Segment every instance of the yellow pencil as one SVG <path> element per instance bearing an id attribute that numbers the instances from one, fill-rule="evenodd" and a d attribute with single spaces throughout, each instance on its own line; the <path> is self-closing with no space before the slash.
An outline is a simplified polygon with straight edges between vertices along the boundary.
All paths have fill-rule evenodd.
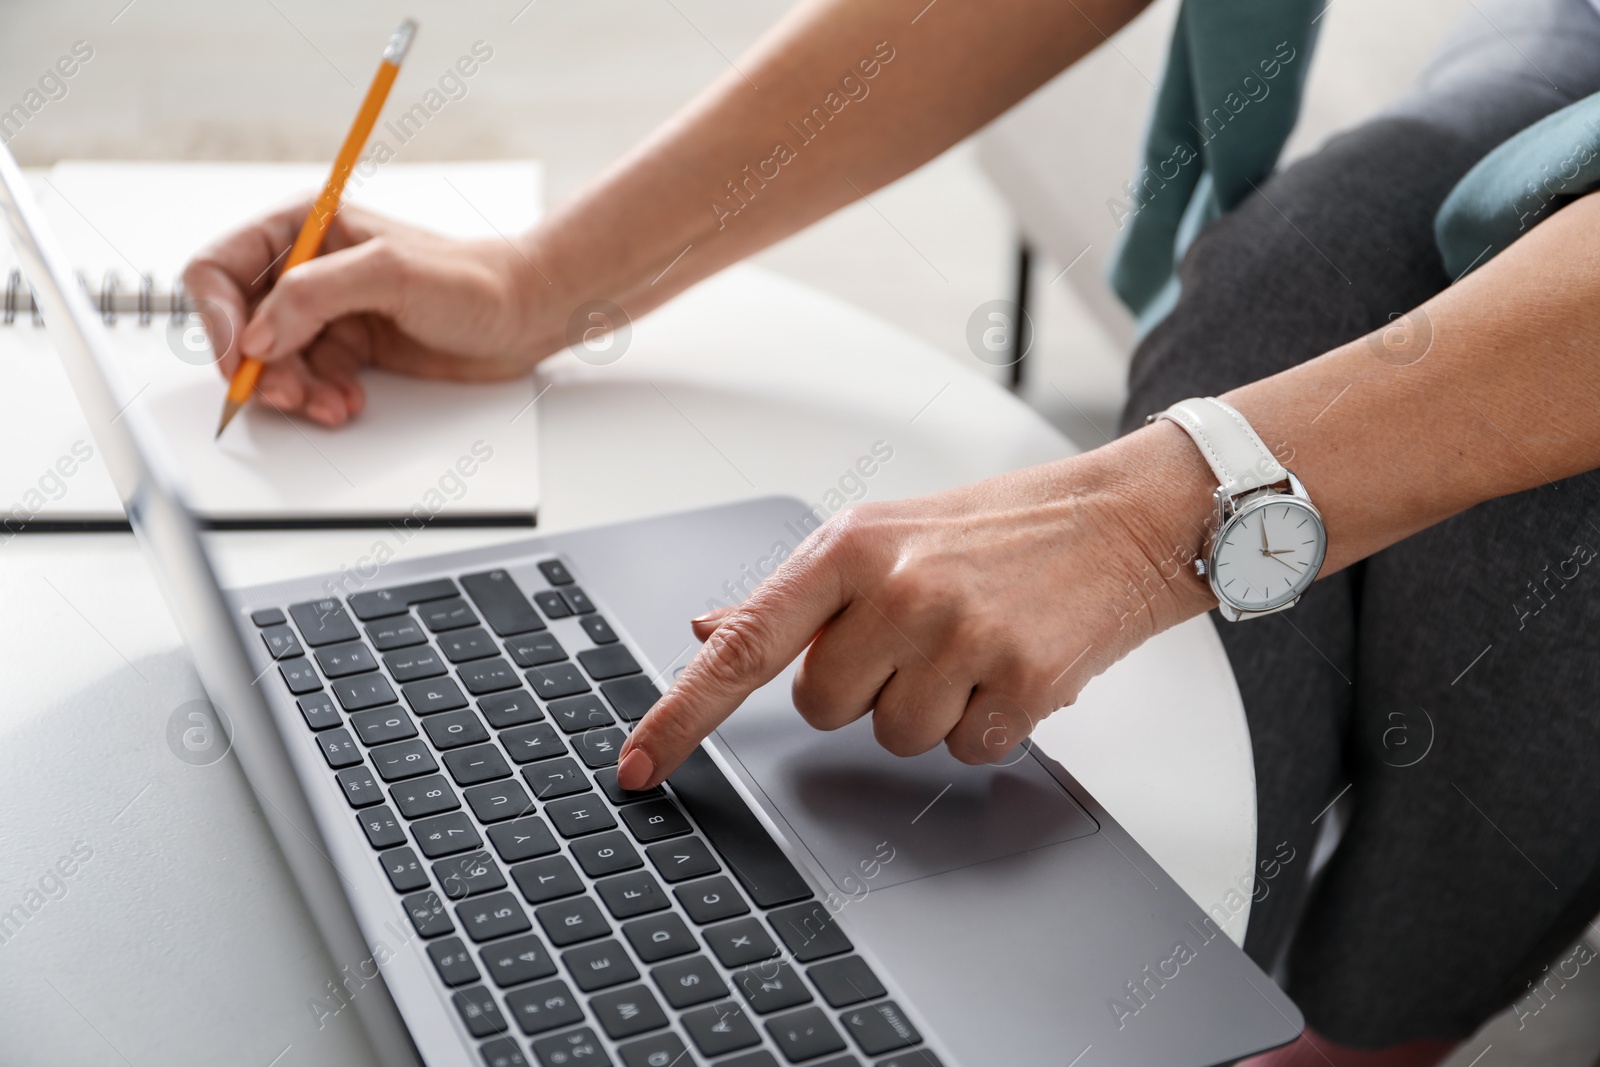
<path id="1" fill-rule="evenodd" d="M 315 256 L 339 207 L 344 186 L 366 143 L 381 111 L 417 29 L 416 21 L 408 19 L 401 23 L 388 42 L 379 67 L 335 160 L 330 175 L 305 220 L 283 268 L 285 273 Z M 220 435 L 248 400 L 260 377 L 262 365 L 259 360 L 245 355 L 231 378 L 216 436 Z"/>

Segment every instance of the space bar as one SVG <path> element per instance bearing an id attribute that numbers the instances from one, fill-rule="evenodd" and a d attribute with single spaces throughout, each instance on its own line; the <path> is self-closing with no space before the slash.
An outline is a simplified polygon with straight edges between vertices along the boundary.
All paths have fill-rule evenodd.
<path id="1" fill-rule="evenodd" d="M 759 907 L 767 908 L 813 897 L 813 891 L 781 850 L 743 798 L 704 749 L 698 748 L 668 780 L 674 791 Z"/>

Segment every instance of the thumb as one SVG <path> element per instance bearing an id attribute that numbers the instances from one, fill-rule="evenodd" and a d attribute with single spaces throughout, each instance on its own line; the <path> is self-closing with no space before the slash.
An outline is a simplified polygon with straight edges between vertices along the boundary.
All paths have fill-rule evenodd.
<path id="1" fill-rule="evenodd" d="M 724 606 L 710 611 L 691 620 L 691 629 L 696 639 L 702 642 L 706 641 L 715 631 L 722 621 L 736 609 L 732 606 Z"/>
<path id="2" fill-rule="evenodd" d="M 286 272 L 262 301 L 238 340 L 241 352 L 264 361 L 276 360 L 303 349 L 332 321 L 353 313 L 370 312 L 394 315 L 401 304 L 401 264 L 392 245 L 381 236 L 349 248 L 319 256 Z"/>

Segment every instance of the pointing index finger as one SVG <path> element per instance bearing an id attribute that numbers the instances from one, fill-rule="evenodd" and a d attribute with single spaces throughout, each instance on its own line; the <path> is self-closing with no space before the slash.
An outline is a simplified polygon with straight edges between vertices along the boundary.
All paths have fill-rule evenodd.
<path id="1" fill-rule="evenodd" d="M 754 691 L 771 680 L 808 646 L 821 627 L 848 604 L 846 583 L 836 554 L 826 550 L 820 538 L 785 561 L 742 604 L 726 615 L 673 685 L 635 727 L 623 749 L 618 767 L 618 782 L 624 789 L 639 790 L 659 784 Z"/>

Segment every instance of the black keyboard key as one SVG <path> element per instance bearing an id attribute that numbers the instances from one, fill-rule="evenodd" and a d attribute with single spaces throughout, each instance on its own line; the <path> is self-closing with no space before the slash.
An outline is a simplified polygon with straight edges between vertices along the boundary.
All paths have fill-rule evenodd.
<path id="1" fill-rule="evenodd" d="M 508 729 L 500 734 L 500 740 L 512 759 L 520 764 L 567 755 L 568 749 L 550 723 L 536 723 L 532 725 Z"/>
<path id="2" fill-rule="evenodd" d="M 658 787 L 643 791 L 622 790 L 618 785 L 615 767 L 607 767 L 595 771 L 593 776 L 596 783 L 611 802 L 618 805 L 665 796 L 664 792 Z"/>
<path id="3" fill-rule="evenodd" d="M 533 599 L 545 616 L 553 620 L 567 617 L 573 614 L 572 609 L 559 591 L 549 590 L 533 594 Z"/>
<path id="4" fill-rule="evenodd" d="M 449 783 L 440 775 L 431 775 L 426 777 L 402 783 L 390 789 L 391 796 L 400 814 L 408 819 L 417 819 L 456 809 L 461 805 Z"/>
<path id="5" fill-rule="evenodd" d="M 273 659 L 283 659 L 304 656 L 304 651 L 292 629 L 286 625 L 269 626 L 261 635 Z"/>
<path id="6" fill-rule="evenodd" d="M 477 831 L 465 813 L 457 811 L 412 823 L 411 832 L 424 856 L 429 859 L 435 859 L 456 853 L 479 848 L 482 843 Z"/>
<path id="7" fill-rule="evenodd" d="M 541 761 L 524 768 L 522 774 L 537 799 L 546 801 L 590 790 L 590 784 L 584 773 L 572 759 L 568 758 Z"/>
<path id="8" fill-rule="evenodd" d="M 589 691 L 590 687 L 576 667 L 569 662 L 534 668 L 526 672 L 529 686 L 538 697 L 546 701 Z"/>
<path id="9" fill-rule="evenodd" d="M 563 837 L 571 838 L 615 828 L 616 823 L 603 799 L 597 794 L 590 792 L 583 795 L 570 796 L 544 803 L 544 815 Z"/>
<path id="10" fill-rule="evenodd" d="M 715 1056 L 760 1044 L 761 1038 L 742 1008 L 736 1002 L 727 1001 L 684 1013 L 680 1018 L 681 1023 L 702 1053 L 707 1056 Z"/>
<path id="11" fill-rule="evenodd" d="M 407 778 L 436 772 L 438 767 L 424 742 L 418 738 L 386 745 L 372 749 L 370 755 L 376 769 L 385 782 L 393 782 Z"/>
<path id="12" fill-rule="evenodd" d="M 430 680 L 413 682 L 402 686 L 402 691 L 407 702 L 418 715 L 426 715 L 467 707 L 467 700 L 453 679 L 444 677 Z"/>
<path id="13" fill-rule="evenodd" d="M 661 697 L 661 692 L 650 679 L 641 674 L 602 683 L 600 687 L 601 692 L 623 720 L 633 722 L 640 720 Z"/>
<path id="14" fill-rule="evenodd" d="M 610 939 L 568 950 L 561 958 L 577 987 L 583 992 L 591 992 L 638 979 L 638 973 L 621 944 L 617 940 Z"/>
<path id="15" fill-rule="evenodd" d="M 480 943 L 531 930 L 531 924 L 522 906 L 510 892 L 500 892 L 486 896 L 473 898 L 457 906 L 456 913 L 463 929 L 474 942 Z"/>
<path id="16" fill-rule="evenodd" d="M 550 854 L 559 850 L 559 845 L 544 821 L 534 815 L 488 828 L 487 833 L 498 855 L 507 863 L 516 863 L 529 859 Z"/>
<path id="17" fill-rule="evenodd" d="M 426 639 L 424 632 L 413 617 L 408 614 L 403 616 L 384 620 L 368 625 L 365 629 L 368 638 L 376 649 L 381 652 L 422 644 Z"/>
<path id="18" fill-rule="evenodd" d="M 486 945 L 481 949 L 480 956 L 491 977 L 500 988 L 508 988 L 555 974 L 557 967 L 547 948 L 536 934 L 531 933 Z"/>
<path id="19" fill-rule="evenodd" d="M 780 1067 L 779 1062 L 773 1055 L 765 1050 L 758 1050 L 730 1058 L 719 1063 L 716 1067 Z M 811 1067 L 861 1067 L 860 1063 L 853 1056 L 815 1064 Z"/>
<path id="20" fill-rule="evenodd" d="M 326 692 L 320 691 L 297 698 L 297 705 L 309 727 L 314 730 L 328 729 L 340 725 L 342 718 Z"/>
<path id="21" fill-rule="evenodd" d="M 593 900 L 585 895 L 539 907 L 535 913 L 549 940 L 559 948 L 611 934 L 611 928 Z"/>
<path id="22" fill-rule="evenodd" d="M 501 657 L 489 659 L 463 664 L 457 668 L 458 675 L 469 692 L 475 696 L 519 688 L 522 681 L 516 670 Z"/>
<path id="23" fill-rule="evenodd" d="M 597 609 L 588 596 L 580 587 L 571 586 L 562 590 L 562 594 L 573 611 L 580 614 L 593 613 Z"/>
<path id="24" fill-rule="evenodd" d="M 590 997 L 589 1005 L 609 1037 L 618 1040 L 642 1034 L 665 1027 L 668 1021 L 658 1001 L 646 986 L 640 984 Z"/>
<path id="25" fill-rule="evenodd" d="M 453 1001 L 469 1032 L 475 1037 L 482 1038 L 505 1032 L 508 1027 L 492 993 L 481 985 L 457 991 L 453 996 Z"/>
<path id="26" fill-rule="evenodd" d="M 315 647 L 352 640 L 359 636 L 355 625 L 338 600 L 330 598 L 294 604 L 289 607 L 289 613 L 306 644 Z"/>
<path id="27" fill-rule="evenodd" d="M 657 844 L 646 848 L 645 853 L 667 883 L 674 883 L 720 871 L 720 865 L 699 836 Z"/>
<path id="28" fill-rule="evenodd" d="M 585 616 L 581 621 L 582 627 L 596 645 L 604 645 L 618 642 L 618 637 L 604 617 L 597 614 Z"/>
<path id="29" fill-rule="evenodd" d="M 385 852 L 379 857 L 384 866 L 389 879 L 396 891 L 406 893 L 427 887 L 429 883 L 427 874 L 413 851 L 407 847 L 401 847 Z"/>
<path id="30" fill-rule="evenodd" d="M 478 700 L 478 706 L 491 726 L 497 729 L 501 729 L 535 721 L 542 717 L 542 712 L 535 701 L 523 690 L 484 696 Z"/>
<path id="31" fill-rule="evenodd" d="M 435 749 L 446 750 L 487 741 L 490 736 L 476 713 L 469 708 L 431 716 L 423 720 L 424 729 Z"/>
<path id="32" fill-rule="evenodd" d="M 842 959 L 832 960 L 810 967 L 806 973 L 829 1005 L 835 1008 L 842 1008 L 886 995 L 887 991 L 865 961 L 860 956 L 850 956 Z"/>
<path id="33" fill-rule="evenodd" d="M 682 1041 L 675 1033 L 669 1031 L 630 1042 L 617 1048 L 624 1067 L 694 1067 L 694 1061 L 690 1058 Z"/>
<path id="34" fill-rule="evenodd" d="M 614 727 L 587 730 L 573 739 L 574 750 L 588 768 L 597 769 L 614 766 L 619 758 L 621 748 L 626 739 L 626 735 L 621 729 Z"/>
<path id="35" fill-rule="evenodd" d="M 479 979 L 479 971 L 471 956 L 459 938 L 453 937 L 430 943 L 426 949 L 442 981 L 446 986 L 454 987 L 476 983 Z"/>
<path id="36" fill-rule="evenodd" d="M 822 1009 L 811 1007 L 770 1019 L 765 1022 L 765 1027 L 790 1063 L 797 1063 L 830 1053 L 843 1051 L 848 1047 Z"/>
<path id="37" fill-rule="evenodd" d="M 499 1037 L 480 1045 L 480 1054 L 486 1067 L 532 1067 L 515 1040 L 507 1037 Z"/>
<path id="38" fill-rule="evenodd" d="M 523 895 L 532 904 L 542 904 L 585 891 L 584 884 L 566 857 L 562 856 L 549 857 L 518 864 L 511 868 L 512 875 Z"/>
<path id="39" fill-rule="evenodd" d="M 347 801 L 352 807 L 358 809 L 382 802 L 384 798 L 382 791 L 369 769 L 364 765 L 348 767 L 338 772 L 336 778 Z"/>
<path id="40" fill-rule="evenodd" d="M 346 729 L 336 729 L 316 734 L 316 739 L 325 759 L 332 769 L 341 769 L 362 762 L 361 752 Z"/>
<path id="41" fill-rule="evenodd" d="M 717 970 L 704 955 L 661 965 L 652 969 L 651 977 L 670 1005 L 679 1010 L 727 996 L 728 990 Z"/>
<path id="42" fill-rule="evenodd" d="M 404 844 L 406 839 L 403 828 L 387 805 L 364 810 L 360 817 L 361 824 L 370 844 L 375 848 L 387 849 Z"/>
<path id="43" fill-rule="evenodd" d="M 554 559 L 540 562 L 537 566 L 551 585 L 558 586 L 573 584 L 574 579 L 562 561 Z"/>
<path id="44" fill-rule="evenodd" d="M 697 951 L 700 946 L 682 919 L 675 913 L 670 912 L 639 919 L 623 924 L 623 932 L 641 959 L 648 964 Z M 722 991 L 708 995 L 707 999 L 723 995 Z"/>
<path id="45" fill-rule="evenodd" d="M 596 890 L 612 916 L 620 921 L 664 909 L 670 906 L 664 889 L 649 871 L 636 871 L 610 877 L 596 883 Z"/>
<path id="46" fill-rule="evenodd" d="M 367 621 L 402 614 L 413 604 L 457 596 L 459 591 L 448 577 L 386 589 L 357 593 L 349 597 L 350 610 L 362 621 Z"/>
<path id="47" fill-rule="evenodd" d="M 831 912 L 819 902 L 812 901 L 775 910 L 768 914 L 768 921 L 796 960 L 805 963 L 853 951 L 853 945 L 835 921 Z"/>
<path id="48" fill-rule="evenodd" d="M 435 892 L 427 890 L 403 898 L 402 902 L 418 934 L 425 938 L 429 938 L 453 932 L 454 927 L 447 909 Z"/>
<path id="49" fill-rule="evenodd" d="M 532 1043 L 532 1051 L 540 1067 L 565 1067 L 578 1063 L 584 1067 L 611 1067 L 611 1062 L 598 1038 L 590 1028 L 582 1027 L 577 1029 L 538 1039 Z"/>
<path id="50" fill-rule="evenodd" d="M 464 599 L 455 597 L 450 599 L 430 602 L 419 607 L 417 613 L 428 630 L 435 633 L 464 628 L 477 625 L 479 621 L 476 615 Z"/>
<path id="51" fill-rule="evenodd" d="M 616 721 L 597 696 L 592 693 L 548 702 L 547 709 L 552 721 L 568 734 L 577 733 L 587 729 L 609 726 Z"/>
<path id="52" fill-rule="evenodd" d="M 806 1004 L 812 1000 L 812 995 L 788 963 L 780 961 L 770 961 L 737 971 L 733 976 L 733 985 L 758 1015 Z"/>
<path id="53" fill-rule="evenodd" d="M 725 876 L 718 876 L 681 885 L 674 890 L 674 894 L 692 919 L 702 925 L 742 915 L 748 914 L 750 910 L 731 881 Z"/>
<path id="54" fill-rule="evenodd" d="M 507 652 L 518 666 L 526 668 L 561 662 L 567 658 L 565 650 L 555 636 L 547 632 L 539 632 L 510 639 L 505 642 Z"/>
<path id="55" fill-rule="evenodd" d="M 684 815 L 670 799 L 663 798 L 622 808 L 620 813 L 628 828 L 640 842 L 645 844 L 688 833 L 692 828 Z"/>
<path id="56" fill-rule="evenodd" d="M 350 725 L 361 742 L 369 747 L 415 737 L 417 732 L 409 714 L 397 705 L 360 712 L 350 716 Z"/>
<path id="57" fill-rule="evenodd" d="M 441 758 L 457 783 L 463 786 L 471 785 L 510 775 L 511 769 L 505 758 L 493 744 L 484 744 L 478 746 L 448 751 Z"/>
<path id="58" fill-rule="evenodd" d="M 840 1021 L 846 1031 L 866 1055 L 873 1056 L 919 1043 L 923 1038 L 894 1001 L 888 1000 L 851 1009 L 840 1016 Z M 811 1008 L 820 1017 L 822 1012 Z"/>
<path id="59" fill-rule="evenodd" d="M 779 954 L 778 947 L 756 918 L 750 917 L 703 929 L 702 935 L 707 945 L 725 967 L 735 968 L 773 958 Z"/>
<path id="60" fill-rule="evenodd" d="M 463 576 L 461 580 L 463 586 L 496 634 L 505 637 L 543 628 L 543 623 L 508 572 L 498 570 Z"/>
<path id="61" fill-rule="evenodd" d="M 610 832 L 574 841 L 570 848 L 571 853 L 585 873 L 593 879 L 642 867 L 643 860 L 628 839 L 620 832 Z"/>
<path id="62" fill-rule="evenodd" d="M 330 686 L 343 709 L 347 712 L 356 712 L 393 703 L 398 699 L 387 679 L 377 672 L 333 681 Z"/>
<path id="63" fill-rule="evenodd" d="M 367 646 L 358 640 L 351 642 L 328 646 L 314 650 L 315 657 L 323 673 L 330 679 L 369 672 L 377 669 L 377 663 Z"/>
<path id="64" fill-rule="evenodd" d="M 479 627 L 469 629 L 447 632 L 438 638 L 440 649 L 452 665 L 490 657 L 498 654 L 498 646 L 485 630 Z"/>
<path id="65" fill-rule="evenodd" d="M 263 628 L 285 624 L 286 619 L 282 611 L 277 608 L 266 608 L 255 611 L 250 616 L 253 624 Z"/>
<path id="66" fill-rule="evenodd" d="M 814 893 L 753 812 L 703 748 L 697 747 L 669 781 L 677 795 L 716 850 L 729 861 L 730 868 L 759 907 L 767 908 L 811 898 Z M 624 819 L 636 807 L 624 809 Z"/>
<path id="67" fill-rule="evenodd" d="M 430 646 L 420 645 L 385 653 L 383 659 L 388 672 L 397 681 L 403 683 L 438 677 L 447 673 L 446 664 Z"/>
<path id="68" fill-rule="evenodd" d="M 322 688 L 322 683 L 310 661 L 304 656 L 280 661 L 278 667 L 280 674 L 291 693 L 297 695 L 314 691 Z"/>
<path id="69" fill-rule="evenodd" d="M 640 672 L 641 668 L 629 650 L 621 644 L 614 644 L 578 652 L 577 658 L 587 673 L 597 681 L 603 681 Z"/>
<path id="70" fill-rule="evenodd" d="M 491 823 L 528 814 L 534 810 L 534 804 L 522 784 L 514 779 L 509 779 L 475 786 L 464 790 L 463 794 L 475 816 L 482 822 Z"/>
<path id="71" fill-rule="evenodd" d="M 582 1008 L 566 983 L 558 978 L 549 981 L 517 989 L 506 994 L 507 1005 L 522 1031 L 530 1037 L 584 1020 Z"/>

